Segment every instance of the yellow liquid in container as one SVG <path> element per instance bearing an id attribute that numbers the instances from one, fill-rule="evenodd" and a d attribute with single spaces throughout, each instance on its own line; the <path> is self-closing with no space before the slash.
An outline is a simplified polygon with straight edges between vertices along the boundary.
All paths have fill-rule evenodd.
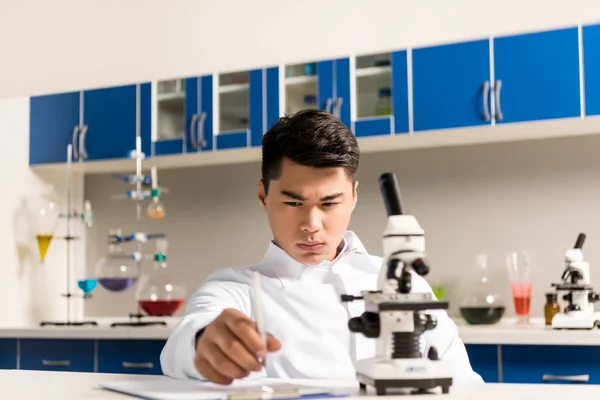
<path id="1" fill-rule="evenodd" d="M 40 261 L 43 263 L 49 247 L 52 240 L 53 236 L 52 234 L 40 234 L 36 236 L 38 244 L 39 253 L 40 257 Z"/>

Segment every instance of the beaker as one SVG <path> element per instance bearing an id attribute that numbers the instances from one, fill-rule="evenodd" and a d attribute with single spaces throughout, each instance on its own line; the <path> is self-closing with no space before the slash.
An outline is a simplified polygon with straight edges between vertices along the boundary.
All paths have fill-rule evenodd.
<path id="1" fill-rule="evenodd" d="M 107 290 L 113 292 L 120 292 L 128 290 L 137 280 L 137 266 L 131 255 L 124 252 L 120 244 L 110 242 L 108 254 L 100 259 L 96 264 L 96 278 L 99 284 Z M 111 230 L 111 237 L 117 236 L 121 236 L 121 230 Z"/>
<path id="2" fill-rule="evenodd" d="M 517 318 L 517 323 L 521 324 L 529 321 L 532 290 L 531 259 L 529 252 L 525 251 L 512 251 L 506 257 L 506 264 L 508 271 L 514 303 L 515 311 Z"/>
<path id="3" fill-rule="evenodd" d="M 505 304 L 493 284 L 492 271 L 489 266 L 487 254 L 481 253 L 476 255 L 475 262 L 475 267 L 472 271 L 469 287 L 461 302 L 460 309 L 461 316 L 470 324 L 475 325 L 488 325 L 497 323 L 505 313 Z"/>
<path id="4" fill-rule="evenodd" d="M 171 316 L 181 308 L 185 301 L 185 287 L 178 283 L 174 282 L 169 272 L 167 264 L 167 256 L 166 252 L 167 244 L 167 240 L 161 239 L 157 241 L 157 249 L 154 257 L 155 263 L 152 271 L 141 278 L 140 283 L 136 292 L 136 299 L 141 309 L 150 316 Z"/>

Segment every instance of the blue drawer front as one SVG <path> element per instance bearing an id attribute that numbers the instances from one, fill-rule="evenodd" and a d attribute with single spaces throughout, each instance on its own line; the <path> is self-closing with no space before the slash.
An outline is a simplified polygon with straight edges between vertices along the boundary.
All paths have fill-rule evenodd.
<path id="1" fill-rule="evenodd" d="M 17 369 L 17 339 L 0 339 L 0 369 Z"/>
<path id="2" fill-rule="evenodd" d="M 544 383 L 543 375 L 550 375 L 563 377 L 585 375 L 589 375 L 589 384 L 600 384 L 600 347 L 594 346 L 557 346 L 535 345 L 502 345 L 502 354 L 503 383 Z M 553 380 L 545 383 L 571 383 L 567 380 Z"/>
<path id="3" fill-rule="evenodd" d="M 98 343 L 98 372 L 103 373 L 147 374 L 162 374 L 160 363 L 160 354 L 165 344 L 165 340 L 100 340 Z"/>
<path id="4" fill-rule="evenodd" d="M 392 126 L 392 117 L 380 117 L 378 118 L 373 118 L 367 119 L 357 120 L 354 125 L 355 135 L 358 137 L 363 137 L 385 135 L 390 135 L 393 129 Z"/>
<path id="5" fill-rule="evenodd" d="M 20 348 L 20 368 L 28 370 L 69 371 L 76 372 L 94 372 L 94 340 L 39 339 L 21 339 Z"/>
<path id="6" fill-rule="evenodd" d="M 173 138 L 173 139 L 157 141 L 154 144 L 154 156 L 176 154 L 180 154 L 184 153 L 183 138 Z"/>
<path id="7" fill-rule="evenodd" d="M 498 345 L 465 345 L 471 365 L 474 371 L 479 374 L 486 383 L 499 383 L 498 352 Z"/>
<path id="8" fill-rule="evenodd" d="M 224 134 L 219 134 L 216 139 L 216 149 L 219 150 L 237 148 L 244 148 L 249 146 L 248 130 L 244 130 L 237 132 L 228 132 Z"/>

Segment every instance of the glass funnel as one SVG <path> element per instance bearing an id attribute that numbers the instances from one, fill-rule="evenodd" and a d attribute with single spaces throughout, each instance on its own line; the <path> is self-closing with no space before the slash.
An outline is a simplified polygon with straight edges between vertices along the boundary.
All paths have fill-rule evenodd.
<path id="1" fill-rule="evenodd" d="M 124 251 L 119 243 L 110 243 L 108 254 L 97 261 L 96 266 L 96 278 L 98 283 L 107 290 L 113 292 L 122 292 L 128 290 L 137 280 L 137 268 L 136 263 L 131 256 Z M 121 230 L 111 230 L 111 237 L 117 236 L 121 236 Z"/>
<path id="2" fill-rule="evenodd" d="M 136 294 L 136 299 L 141 309 L 150 316 L 171 316 L 181 308 L 185 301 L 186 290 L 184 286 L 178 283 L 174 282 L 170 275 L 167 265 L 167 240 L 161 239 L 156 241 L 157 249 L 154 258 L 155 262 L 152 271 L 141 278 Z"/>
<path id="3" fill-rule="evenodd" d="M 59 203 L 49 187 L 39 200 L 36 212 L 36 240 L 37 240 L 40 262 L 44 263 L 47 252 L 54 236 L 54 233 L 60 217 Z"/>
<path id="4" fill-rule="evenodd" d="M 486 254 L 477 254 L 475 261 L 475 267 L 472 273 L 469 286 L 460 303 L 460 312 L 462 316 L 469 324 L 476 325 L 484 325 L 495 324 L 501 319 L 505 312 L 505 304 L 493 284 L 492 273 L 488 263 L 488 258 Z"/>

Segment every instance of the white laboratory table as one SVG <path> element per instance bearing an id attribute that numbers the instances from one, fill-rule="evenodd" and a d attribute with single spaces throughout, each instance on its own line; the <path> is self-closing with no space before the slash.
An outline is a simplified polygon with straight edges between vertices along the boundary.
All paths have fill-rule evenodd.
<path id="1" fill-rule="evenodd" d="M 150 376 L 91 373 L 36 371 L 13 370 L 0 371 L 0 398 L 4 399 L 35 400 L 39 399 L 50 400 L 119 400 L 134 399 L 134 397 L 105 390 L 97 386 L 102 382 L 109 381 L 138 379 L 143 380 L 156 378 Z M 546 386 L 521 384 L 485 384 L 481 385 L 457 385 L 452 387 L 450 393 L 446 395 L 438 394 L 414 396 L 420 400 L 442 399 L 481 400 L 529 399 L 562 400 L 569 398 L 576 398 L 577 400 L 600 399 L 600 385 L 550 385 Z M 390 399 L 406 398 L 406 395 L 389 395 L 378 397 L 372 393 L 362 394 L 356 389 L 355 394 L 345 399 L 352 400 L 359 397 L 364 400 L 385 398 Z M 304 384 L 308 383 L 320 386 L 339 387 L 337 383 L 321 381 L 317 383 L 313 381 L 297 381 Z"/>

